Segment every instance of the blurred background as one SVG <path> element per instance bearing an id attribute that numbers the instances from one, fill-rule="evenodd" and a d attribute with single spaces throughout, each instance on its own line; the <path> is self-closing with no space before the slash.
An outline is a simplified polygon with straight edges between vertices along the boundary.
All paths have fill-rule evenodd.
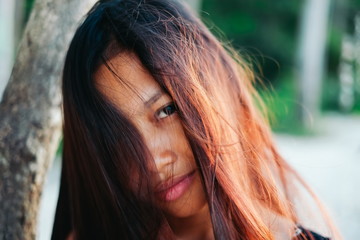
<path id="1" fill-rule="evenodd" d="M 202 19 L 213 33 L 222 41 L 235 47 L 257 74 L 257 87 L 267 107 L 271 125 L 280 151 L 285 157 L 305 178 L 320 196 L 325 203 L 346 239 L 357 239 L 360 234 L 360 194 L 356 187 L 360 182 L 360 106 L 360 0 L 278 0 L 274 1 L 262 0 L 187 0 L 187 2 Z M 35 0 L 0 0 L 0 98 L 10 75 L 18 44 Z M 49 239 L 57 195 L 60 164 L 59 155 L 49 172 L 42 200 L 39 221 L 40 225 L 38 239 Z"/>

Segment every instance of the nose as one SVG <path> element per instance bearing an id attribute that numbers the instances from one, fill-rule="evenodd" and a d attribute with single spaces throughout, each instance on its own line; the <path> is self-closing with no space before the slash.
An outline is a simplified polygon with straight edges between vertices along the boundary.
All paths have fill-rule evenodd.
<path id="1" fill-rule="evenodd" d="M 161 179 L 165 179 L 169 177 L 169 175 L 172 175 L 174 170 L 174 166 L 176 161 L 176 155 L 173 151 L 169 150 L 164 150 L 164 151 L 158 154 L 155 153 L 153 157 L 157 173 L 158 173 Z"/>
<path id="2" fill-rule="evenodd" d="M 152 128 L 147 128 L 142 131 L 143 138 L 151 154 L 154 161 L 153 163 L 150 163 L 150 167 L 151 171 L 157 172 L 162 180 L 170 175 L 174 169 L 174 165 L 177 159 L 176 148 L 175 150 L 176 145 L 174 143 L 174 136 L 160 129 Z"/>

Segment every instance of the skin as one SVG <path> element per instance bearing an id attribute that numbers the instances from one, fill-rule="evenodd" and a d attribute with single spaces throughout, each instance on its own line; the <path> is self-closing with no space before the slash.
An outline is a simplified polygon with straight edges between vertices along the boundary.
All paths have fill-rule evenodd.
<path id="1" fill-rule="evenodd" d="M 197 168 L 194 157 L 186 137 L 172 98 L 164 92 L 152 76 L 144 67 L 133 53 L 124 52 L 112 58 L 107 62 L 110 67 L 122 79 L 120 80 L 104 65 L 100 66 L 94 75 L 97 89 L 117 106 L 120 111 L 128 117 L 141 134 L 155 161 L 149 165 L 153 173 L 152 184 L 155 187 L 173 177 L 175 179 L 195 171 L 195 173 L 190 185 L 180 197 L 172 201 L 166 201 L 159 199 L 157 203 L 163 210 L 170 226 L 178 239 L 214 239 L 208 206 L 203 188 Z"/>
<path id="2" fill-rule="evenodd" d="M 170 96 L 164 92 L 152 76 L 142 65 L 137 57 L 132 53 L 124 52 L 110 59 L 107 64 L 111 67 L 111 72 L 106 65 L 101 65 L 94 75 L 96 87 L 105 96 L 123 113 L 128 117 L 141 134 L 155 161 L 149 164 L 153 175 L 151 180 L 154 187 L 170 179 L 180 177 L 195 171 L 194 178 L 184 194 L 174 201 L 158 200 L 157 204 L 162 208 L 176 239 L 196 240 L 201 239 L 210 240 L 214 238 L 209 210 L 204 191 L 194 157 L 185 134 L 180 120 Z M 284 240 L 291 239 L 295 226 L 289 221 L 266 209 L 262 209 L 265 221 L 274 235 L 275 239 Z M 72 231 L 66 240 L 75 239 Z M 112 71 L 122 79 L 120 81 Z"/>

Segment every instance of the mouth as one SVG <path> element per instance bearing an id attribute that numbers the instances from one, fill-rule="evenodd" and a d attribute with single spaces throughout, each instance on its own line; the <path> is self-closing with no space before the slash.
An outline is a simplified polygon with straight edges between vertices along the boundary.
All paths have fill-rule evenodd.
<path id="1" fill-rule="evenodd" d="M 164 182 L 159 185 L 156 189 L 155 194 L 158 199 L 162 201 L 174 201 L 181 197 L 188 189 L 193 181 L 195 174 L 195 170 L 191 172 L 182 176 L 171 179 Z"/>

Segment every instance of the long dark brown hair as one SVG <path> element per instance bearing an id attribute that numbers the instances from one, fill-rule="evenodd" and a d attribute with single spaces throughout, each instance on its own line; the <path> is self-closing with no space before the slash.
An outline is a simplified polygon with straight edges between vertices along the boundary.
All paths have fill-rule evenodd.
<path id="1" fill-rule="evenodd" d="M 288 190 L 305 184 L 278 153 L 273 143 L 268 125 L 257 109 L 258 99 L 253 87 L 254 76 L 252 72 L 231 47 L 221 44 L 191 12 L 176 1 L 158 0 L 106 0 L 97 2 L 76 32 L 67 53 L 63 75 L 63 109 L 64 113 L 63 160 L 61 187 L 52 239 L 64 239 L 72 231 L 77 239 L 172 239 L 171 232 L 161 211 L 147 197 L 151 189 L 147 184 L 149 176 L 146 162 L 151 158 L 139 132 L 128 119 L 99 92 L 94 83 L 94 73 L 101 64 L 107 64 L 107 60 L 125 51 L 133 52 L 158 83 L 174 100 L 198 167 L 209 206 L 215 239 L 274 239 L 263 215 L 264 209 L 295 223 L 300 221 L 294 203 L 297 192 Z M 131 169 L 136 169 L 137 175 L 138 191 L 134 191 L 129 187 L 134 179 Z"/>

